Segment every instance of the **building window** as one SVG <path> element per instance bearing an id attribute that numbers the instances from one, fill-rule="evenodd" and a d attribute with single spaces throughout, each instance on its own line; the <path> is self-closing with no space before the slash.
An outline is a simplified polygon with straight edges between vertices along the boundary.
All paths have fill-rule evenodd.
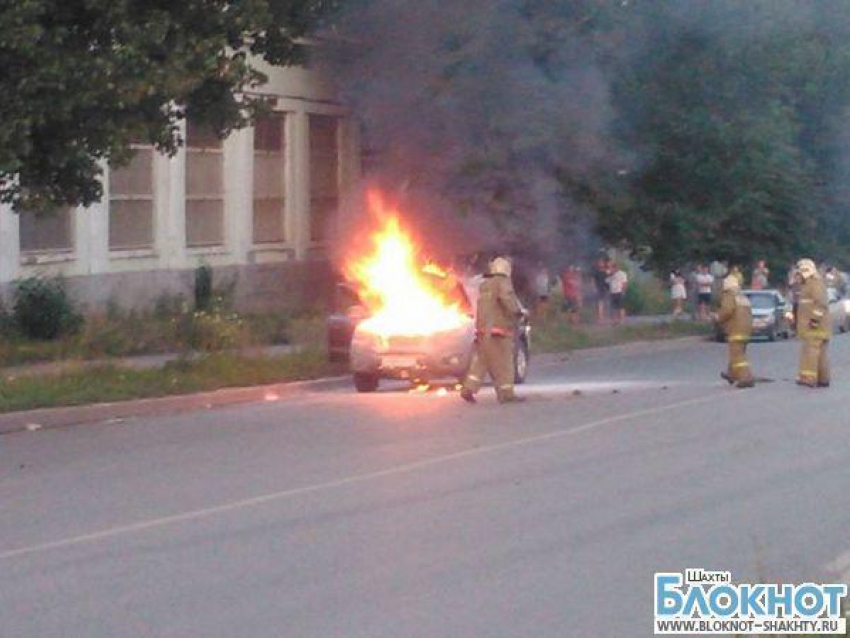
<path id="1" fill-rule="evenodd" d="M 31 212 L 22 212 L 19 217 L 20 241 L 20 249 L 22 253 L 61 252 L 70 253 L 74 247 L 73 218 L 72 209 L 67 207 L 59 209 L 54 212 L 37 215 Z"/>
<path id="2" fill-rule="evenodd" d="M 133 145 L 135 153 L 128 165 L 110 171 L 109 247 L 112 251 L 150 249 L 154 245 L 154 176 L 153 172 L 154 150 L 152 146 Z"/>
<path id="3" fill-rule="evenodd" d="M 254 127 L 253 211 L 253 243 L 258 244 L 283 242 L 285 238 L 285 114 L 275 113 L 257 118 Z"/>
<path id="4" fill-rule="evenodd" d="M 194 124 L 189 120 L 187 124 L 186 143 L 186 242 L 188 247 L 221 246 L 224 242 L 223 143 L 208 127 Z"/>
<path id="5" fill-rule="evenodd" d="M 310 115 L 309 120 L 310 166 L 310 215 L 311 239 L 316 242 L 326 239 L 328 226 L 339 205 L 339 121 L 336 117 L 320 115 Z"/>

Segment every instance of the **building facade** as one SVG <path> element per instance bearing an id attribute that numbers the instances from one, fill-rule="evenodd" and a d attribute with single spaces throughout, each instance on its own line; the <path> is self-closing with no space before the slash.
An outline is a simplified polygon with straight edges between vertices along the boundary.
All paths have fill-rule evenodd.
<path id="1" fill-rule="evenodd" d="M 156 152 L 151 146 L 139 145 L 129 166 L 104 171 L 104 198 L 88 208 L 62 210 L 45 217 L 15 213 L 7 206 L 0 207 L 0 290 L 8 293 L 14 280 L 34 276 L 62 276 L 78 303 L 92 311 L 109 303 L 128 308 L 142 308 L 163 295 L 191 294 L 195 269 L 203 264 L 213 267 L 215 279 L 233 281 L 237 304 L 243 308 L 305 303 L 328 283 L 328 244 L 341 198 L 358 180 L 360 171 L 358 127 L 336 98 L 331 84 L 319 72 L 302 68 L 260 67 L 270 77 L 262 92 L 272 97 L 272 112 L 222 141 L 191 121 L 184 122 L 184 145 L 173 158 Z"/>

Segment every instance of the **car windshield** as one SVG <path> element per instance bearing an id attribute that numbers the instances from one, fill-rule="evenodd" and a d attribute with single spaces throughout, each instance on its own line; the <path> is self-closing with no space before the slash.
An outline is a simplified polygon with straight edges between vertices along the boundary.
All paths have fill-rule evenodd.
<path id="1" fill-rule="evenodd" d="M 758 309 L 767 310 L 775 308 L 776 304 L 776 299 L 773 294 L 755 293 L 748 293 L 747 295 L 751 302 L 753 309 Z"/>

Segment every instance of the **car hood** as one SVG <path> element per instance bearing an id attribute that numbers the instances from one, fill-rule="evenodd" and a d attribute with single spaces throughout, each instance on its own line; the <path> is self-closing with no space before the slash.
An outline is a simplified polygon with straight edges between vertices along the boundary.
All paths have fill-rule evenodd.
<path id="1" fill-rule="evenodd" d="M 429 335 L 415 336 L 392 335 L 386 338 L 378 337 L 359 327 L 355 328 L 352 346 L 355 348 L 384 353 L 409 353 L 420 352 L 437 353 L 456 350 L 458 343 L 470 342 L 474 336 L 474 325 L 471 321 L 454 329 L 433 333 Z"/>

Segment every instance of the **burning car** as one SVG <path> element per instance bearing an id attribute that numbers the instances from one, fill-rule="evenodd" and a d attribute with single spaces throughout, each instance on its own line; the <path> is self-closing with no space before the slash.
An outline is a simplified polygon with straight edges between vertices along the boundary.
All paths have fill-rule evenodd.
<path id="1" fill-rule="evenodd" d="M 349 357 L 355 387 L 360 392 L 371 392 L 377 389 L 381 379 L 403 379 L 419 384 L 442 378 L 460 379 L 466 371 L 472 354 L 475 336 L 474 318 L 479 279 L 463 279 L 421 258 L 410 236 L 402 230 L 397 213 L 383 210 L 381 201 L 372 198 L 371 205 L 381 211 L 382 226 L 371 238 L 369 252 L 348 261 L 345 270 L 349 290 L 355 289 L 361 303 L 330 318 L 328 323 L 330 352 L 338 357 L 347 334 L 351 335 Z M 515 336 L 515 375 L 517 383 L 523 382 L 528 368 L 530 327 L 526 322 L 521 325 Z"/>

